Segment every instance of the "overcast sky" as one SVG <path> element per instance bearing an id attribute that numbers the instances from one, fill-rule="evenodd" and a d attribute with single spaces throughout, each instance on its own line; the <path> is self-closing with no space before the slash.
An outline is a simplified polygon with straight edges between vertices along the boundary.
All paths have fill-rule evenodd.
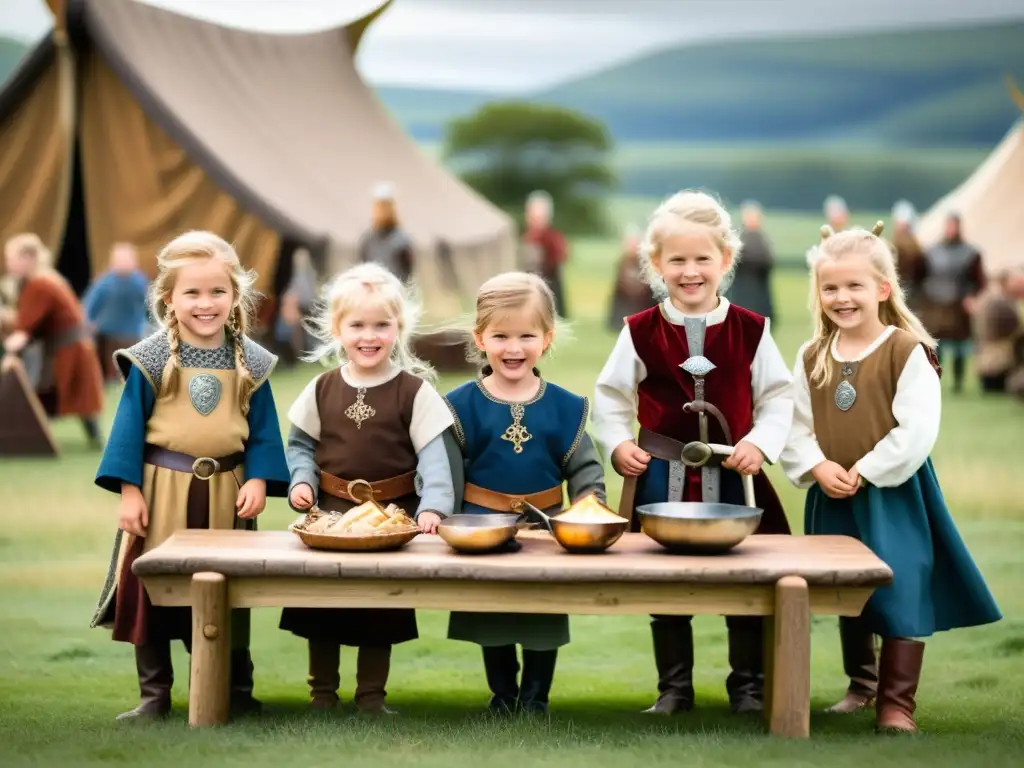
<path id="1" fill-rule="evenodd" d="M 396 0 L 363 40 L 358 60 L 359 68 L 371 83 L 514 92 L 546 86 L 670 44 L 725 37 L 914 26 L 1024 17 L 1024 1 L 1014 0 Z M 283 33 L 314 30 L 340 24 L 377 6 L 380 0 L 144 0 L 148 3 L 233 26 Z M 38 38 L 50 23 L 44 0 L 0 0 L 0 33 L 30 39 Z"/>

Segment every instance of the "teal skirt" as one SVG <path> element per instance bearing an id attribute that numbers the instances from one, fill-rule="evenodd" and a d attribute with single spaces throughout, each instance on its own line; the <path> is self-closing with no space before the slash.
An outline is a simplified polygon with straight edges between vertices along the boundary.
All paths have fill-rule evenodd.
<path id="1" fill-rule="evenodd" d="M 862 614 L 873 632 L 883 637 L 902 638 L 924 638 L 941 631 L 987 624 L 1000 620 L 1002 615 L 980 572 L 967 549 L 946 506 L 931 460 L 929 458 L 911 479 L 899 487 L 883 488 L 867 485 L 850 498 L 834 499 L 827 497 L 816 484 L 808 491 L 805 508 L 805 532 L 810 535 L 844 535 L 859 539 L 890 567 L 894 575 L 893 584 L 874 591 Z"/>

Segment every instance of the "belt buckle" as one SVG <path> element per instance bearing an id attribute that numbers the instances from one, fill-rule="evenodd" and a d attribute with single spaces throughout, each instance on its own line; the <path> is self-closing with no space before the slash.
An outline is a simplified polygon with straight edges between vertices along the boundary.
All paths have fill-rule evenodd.
<path id="1" fill-rule="evenodd" d="M 509 505 L 511 510 L 518 513 L 522 513 L 526 502 L 526 498 L 521 496 L 513 496 L 510 500 Z"/>
<path id="2" fill-rule="evenodd" d="M 192 468 L 192 472 L 195 477 L 202 480 L 209 480 L 212 476 L 220 471 L 220 465 L 217 460 L 209 457 L 199 457 L 193 463 Z"/>
<path id="3" fill-rule="evenodd" d="M 363 479 L 348 481 L 346 488 L 346 493 L 355 501 L 362 503 L 372 500 L 375 494 L 371 483 Z M 356 495 L 355 488 L 365 488 L 365 498 Z"/>

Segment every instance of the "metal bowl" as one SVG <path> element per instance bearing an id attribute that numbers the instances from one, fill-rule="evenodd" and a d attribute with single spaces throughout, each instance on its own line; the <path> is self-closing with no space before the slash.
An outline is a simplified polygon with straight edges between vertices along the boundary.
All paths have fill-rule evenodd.
<path id="1" fill-rule="evenodd" d="M 642 532 L 663 546 L 674 551 L 685 551 L 704 554 L 725 552 L 737 545 L 754 532 L 760 523 L 763 510 L 755 507 L 718 503 L 688 502 L 664 502 L 637 506 Z"/>
<path id="2" fill-rule="evenodd" d="M 627 529 L 629 524 L 628 520 L 618 521 L 585 523 L 562 520 L 552 517 L 550 521 L 550 529 L 553 536 L 560 545 L 570 553 L 597 553 L 602 552 L 614 545 Z"/>
<path id="3" fill-rule="evenodd" d="M 443 520 L 438 527 L 438 534 L 454 549 L 461 552 L 472 553 L 491 551 L 503 545 L 516 536 L 518 515 L 512 514 L 496 513 L 494 514 L 457 514 Z"/>

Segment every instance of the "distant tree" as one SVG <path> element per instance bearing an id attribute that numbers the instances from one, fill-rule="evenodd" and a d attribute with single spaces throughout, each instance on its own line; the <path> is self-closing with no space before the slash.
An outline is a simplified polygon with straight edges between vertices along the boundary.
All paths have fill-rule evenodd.
<path id="1" fill-rule="evenodd" d="M 449 121 L 445 130 L 444 159 L 470 186 L 523 224 L 523 204 L 530 192 L 543 188 L 555 202 L 554 217 L 557 227 L 571 233 L 596 233 L 606 229 L 605 199 L 616 183 L 608 162 L 613 140 L 603 124 L 583 114 L 556 106 L 516 101 L 487 103 L 471 115 Z"/>

